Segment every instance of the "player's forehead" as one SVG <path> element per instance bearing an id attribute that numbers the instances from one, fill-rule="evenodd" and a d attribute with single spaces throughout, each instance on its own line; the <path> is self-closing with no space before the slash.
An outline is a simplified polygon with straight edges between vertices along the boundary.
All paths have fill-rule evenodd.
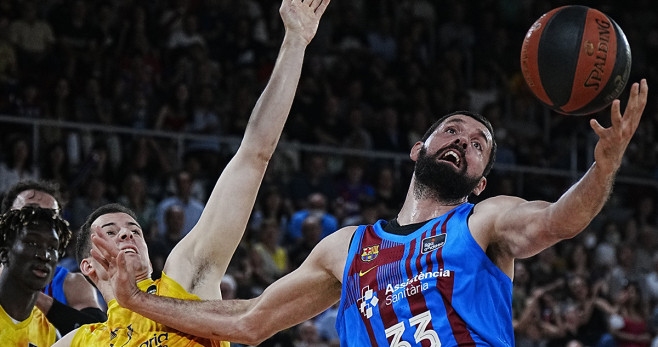
<path id="1" fill-rule="evenodd" d="M 133 227 L 135 226 L 140 227 L 136 220 L 133 217 L 126 213 L 120 212 L 114 212 L 101 215 L 92 223 L 92 226 L 99 226 L 102 228 L 106 228 L 115 226 L 120 228 L 123 227 Z"/>
<path id="2" fill-rule="evenodd" d="M 487 142 L 491 143 L 493 140 L 493 136 L 491 132 L 485 124 L 474 118 L 469 116 L 460 114 L 456 114 L 445 119 L 437 128 L 436 133 L 448 127 L 453 126 L 459 126 L 470 129 L 479 133 Z"/>
<path id="3" fill-rule="evenodd" d="M 37 239 L 41 240 L 50 239 L 59 240 L 59 237 L 56 231 L 52 226 L 47 223 L 42 222 L 40 223 L 30 223 L 24 226 L 21 230 L 19 234 L 22 239 Z"/>
<path id="4" fill-rule="evenodd" d="M 35 205 L 39 207 L 44 208 L 59 210 L 59 206 L 57 200 L 51 195 L 42 191 L 31 189 L 20 192 L 18 195 L 17 195 L 12 204 L 11 209 L 20 209 L 28 205 Z"/>

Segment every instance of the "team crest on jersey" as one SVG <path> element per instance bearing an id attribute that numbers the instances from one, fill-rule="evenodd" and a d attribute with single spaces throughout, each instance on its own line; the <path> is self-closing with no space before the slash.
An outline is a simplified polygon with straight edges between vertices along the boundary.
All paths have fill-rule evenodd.
<path id="1" fill-rule="evenodd" d="M 363 251 L 361 255 L 362 260 L 366 262 L 369 262 L 373 260 L 378 256 L 379 250 L 379 245 L 373 245 L 375 246 L 365 247 L 364 246 Z"/>
<path id="2" fill-rule="evenodd" d="M 435 235 L 424 239 L 422 241 L 421 251 L 423 254 L 431 252 L 435 250 L 444 246 L 446 238 L 446 234 L 442 232 L 442 234 Z"/>

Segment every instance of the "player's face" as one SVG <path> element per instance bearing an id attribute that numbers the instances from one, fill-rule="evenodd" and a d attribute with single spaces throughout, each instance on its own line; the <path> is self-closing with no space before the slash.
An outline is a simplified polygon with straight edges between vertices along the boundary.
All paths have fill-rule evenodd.
<path id="1" fill-rule="evenodd" d="M 41 191 L 35 190 L 26 190 L 17 195 L 16 199 L 12 203 L 11 209 L 20 209 L 27 205 L 35 205 L 39 207 L 44 208 L 59 210 L 59 206 L 55 198 L 51 195 Z"/>
<path id="2" fill-rule="evenodd" d="M 135 270 L 138 280 L 149 278 L 152 270 L 149 258 L 147 245 L 140 225 L 128 214 L 118 212 L 102 215 L 93 222 L 91 226 L 92 230 L 97 230 L 100 226 L 100 232 L 104 233 L 114 240 L 119 250 L 131 257 L 137 257 L 137 261 L 130 262 L 136 267 Z M 88 258 L 93 260 L 93 257 Z"/>
<path id="3" fill-rule="evenodd" d="M 53 276 L 55 268 L 59 259 L 58 255 L 59 239 L 56 232 L 52 228 L 42 225 L 32 224 L 24 227 L 17 236 L 16 239 L 7 251 L 7 263 L 3 271 L 3 275 L 11 276 L 17 283 L 32 291 L 40 291 L 50 282 Z"/>
<path id="4" fill-rule="evenodd" d="M 482 176 L 485 168 L 488 163 L 492 147 L 493 138 L 486 126 L 475 119 L 471 117 L 463 115 L 456 115 L 445 120 L 425 142 L 427 153 L 436 155 L 437 161 L 445 163 L 457 170 L 462 170 L 471 177 Z"/>
<path id="5" fill-rule="evenodd" d="M 492 148 L 492 135 L 484 125 L 471 117 L 463 115 L 456 115 L 444 121 L 425 142 L 419 150 L 416 162 L 416 178 L 421 184 L 434 190 L 441 199 L 450 201 L 462 199 L 473 192 L 477 189 L 481 190 L 480 184 L 484 170 L 488 162 Z"/>

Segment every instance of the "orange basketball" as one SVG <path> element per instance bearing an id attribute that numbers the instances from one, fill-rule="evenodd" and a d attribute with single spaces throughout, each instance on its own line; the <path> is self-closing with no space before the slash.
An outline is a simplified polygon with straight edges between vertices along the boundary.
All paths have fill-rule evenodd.
<path id="1" fill-rule="evenodd" d="M 551 10 L 540 17 L 529 29 L 523 41 L 521 52 L 521 69 L 526 82 L 534 94 L 543 104 L 557 112 L 567 115 L 586 115 L 602 110 L 621 94 L 629 78 L 631 66 L 631 52 L 629 44 L 621 28 L 607 15 L 595 9 L 576 5 L 568 5 Z"/>

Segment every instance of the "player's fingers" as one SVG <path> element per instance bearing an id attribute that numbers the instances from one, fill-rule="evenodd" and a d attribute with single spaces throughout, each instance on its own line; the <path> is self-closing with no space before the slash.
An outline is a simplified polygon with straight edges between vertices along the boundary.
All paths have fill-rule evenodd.
<path id="1" fill-rule="evenodd" d="M 590 126 L 599 137 L 600 138 L 604 135 L 604 131 L 607 130 L 595 119 L 590 119 Z"/>
<path id="2" fill-rule="evenodd" d="M 616 99 L 612 102 L 610 114 L 611 112 L 611 120 L 612 126 L 614 129 L 618 129 L 621 125 L 622 120 L 622 116 L 620 112 L 620 100 Z"/>
<path id="3" fill-rule="evenodd" d="M 630 127 L 628 128 L 631 135 L 634 133 L 638 126 L 647 101 L 648 88 L 646 80 L 642 79 L 640 83 L 634 83 L 631 89 L 629 100 L 624 112 L 624 117 L 629 119 Z"/>
<path id="4" fill-rule="evenodd" d="M 316 10 L 314 10 L 317 15 L 322 16 L 325 11 L 327 7 L 330 2 L 330 0 L 321 0 L 315 9 Z"/>
<path id="5" fill-rule="evenodd" d="M 117 249 L 115 244 L 110 240 L 102 236 L 102 233 L 95 233 L 91 235 L 92 247 L 96 247 L 99 252 L 104 256 L 109 257 L 114 257 L 118 253 L 119 253 Z"/>
<path id="6" fill-rule="evenodd" d="M 101 239 L 92 235 L 92 247 L 90 253 L 95 260 L 100 263 L 106 268 L 109 266 L 109 262 L 113 261 L 113 256 L 101 245 L 97 242 Z"/>
<path id="7" fill-rule="evenodd" d="M 97 271 L 96 272 L 99 276 L 103 273 L 108 273 L 109 271 L 109 264 L 105 258 L 98 252 L 98 250 L 92 248 L 90 251 L 91 256 L 95 259 L 98 265 L 99 266 L 104 270 L 103 272 Z"/>

